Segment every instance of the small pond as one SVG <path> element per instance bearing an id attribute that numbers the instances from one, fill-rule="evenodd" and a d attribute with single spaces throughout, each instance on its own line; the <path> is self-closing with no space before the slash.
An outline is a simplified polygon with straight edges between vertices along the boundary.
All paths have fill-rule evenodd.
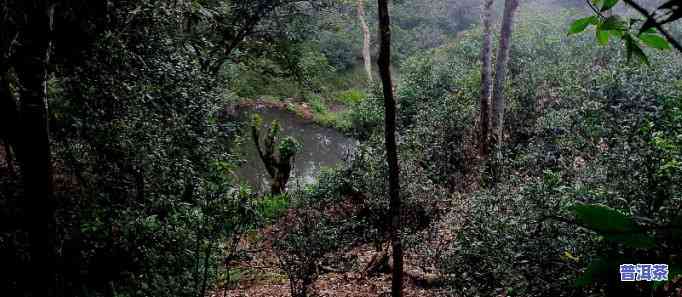
<path id="1" fill-rule="evenodd" d="M 282 133 L 280 137 L 289 136 L 296 138 L 303 146 L 301 151 L 296 155 L 291 177 L 287 186 L 289 189 L 302 187 L 309 184 L 314 183 L 323 167 L 333 167 L 348 158 L 354 151 L 358 144 L 357 140 L 348 137 L 334 129 L 320 126 L 301 119 L 291 112 L 263 107 L 257 107 L 243 113 L 247 120 L 251 113 L 258 113 L 262 118 L 265 125 L 269 126 L 273 120 L 277 120 L 282 128 Z M 243 133 L 244 138 L 237 151 L 245 162 L 235 172 L 238 178 L 249 185 L 259 193 L 266 193 L 270 187 L 270 178 L 263 164 L 258 155 L 254 142 L 249 133 Z"/>

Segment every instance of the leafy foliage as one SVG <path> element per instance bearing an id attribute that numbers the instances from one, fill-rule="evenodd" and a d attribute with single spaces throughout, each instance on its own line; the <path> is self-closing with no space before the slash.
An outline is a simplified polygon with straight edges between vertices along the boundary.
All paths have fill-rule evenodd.
<path id="1" fill-rule="evenodd" d="M 664 52 L 647 54 L 652 68 L 641 68 L 621 63 L 624 59 L 609 54 L 613 46 L 602 49 L 592 46 L 588 35 L 580 38 L 562 37 L 561 23 L 543 18 L 540 13 L 525 12 L 517 25 L 512 49 L 510 102 L 508 135 L 504 164 L 507 179 L 495 188 L 464 192 L 463 223 L 455 225 L 452 232 L 458 234 L 446 253 L 439 255 L 440 269 L 463 281 L 452 281 L 453 290 L 469 295 L 569 296 L 578 292 L 639 295 L 666 294 L 662 286 L 634 287 L 621 284 L 617 279 L 618 265 L 626 262 L 645 263 L 673 263 L 670 257 L 680 243 L 671 238 L 672 230 L 656 231 L 677 218 L 680 205 L 675 184 L 667 178 L 676 180 L 679 173 L 656 175 L 664 164 L 677 164 L 655 147 L 676 147 L 666 141 L 651 143 L 652 130 L 642 135 L 640 130 L 654 122 L 674 130 L 678 125 L 664 119 L 676 112 L 669 101 L 680 96 L 677 84 L 679 68 L 679 56 Z M 451 158 L 444 164 L 473 164 L 466 159 L 471 134 L 465 130 L 473 121 L 471 106 L 476 102 L 476 66 L 455 66 L 476 56 L 476 34 L 463 35 L 456 46 L 427 58 L 415 57 L 415 67 L 402 75 L 414 95 L 428 89 L 428 95 L 417 95 L 419 107 L 414 109 L 425 114 L 407 128 L 407 147 L 415 147 L 409 154 L 419 156 L 435 143 L 434 152 L 445 151 L 442 156 Z M 420 164 L 434 175 L 436 183 L 454 183 L 442 176 L 466 171 L 457 166 L 440 168 L 432 165 L 439 158 L 422 158 Z M 437 65 L 445 63 L 438 61 L 453 61 L 453 72 L 440 75 Z M 459 174 L 452 180 L 467 183 L 466 174 Z M 462 99 L 445 101 L 432 100 L 439 97 Z M 590 59 L 575 60 L 576 53 Z M 447 83 L 438 83 L 442 77 L 448 77 Z"/>
<path id="2" fill-rule="evenodd" d="M 595 15 L 575 20 L 571 25 L 569 29 L 569 34 L 576 34 L 585 31 L 589 26 L 594 25 L 598 43 L 605 46 L 609 41 L 609 37 L 611 36 L 620 38 L 625 44 L 628 61 L 636 59 L 638 63 L 649 64 L 649 61 L 641 46 L 642 43 L 649 47 L 660 50 L 670 50 L 672 43 L 682 51 L 678 44 L 661 25 L 674 21 L 682 17 L 682 13 L 679 12 L 679 3 L 675 4 L 676 0 L 671 0 L 660 6 L 657 10 L 663 15 L 667 15 L 667 19 L 657 20 L 655 14 L 648 15 L 649 13 L 633 1 L 623 1 L 632 6 L 645 16 L 646 20 L 642 26 L 638 29 L 634 27 L 641 22 L 641 19 L 632 17 L 627 18 L 617 14 L 607 15 L 621 0 L 591 0 L 586 2 L 593 10 Z M 663 35 L 659 35 L 657 30 Z"/>
<path id="3" fill-rule="evenodd" d="M 205 48 L 196 47 L 184 32 L 187 16 L 198 11 L 173 1 L 141 1 L 119 3 L 102 10 L 100 4 L 89 6 L 94 12 L 70 6 L 57 8 L 64 19 L 57 19 L 56 52 L 48 89 L 52 151 L 55 163 L 57 213 L 56 220 L 58 260 L 69 264 L 59 269 L 60 286 L 72 296 L 195 296 L 205 294 L 213 285 L 225 240 L 243 231 L 248 217 L 244 211 L 247 199 L 234 189 L 230 175 L 235 159 L 230 153 L 228 145 L 236 130 L 236 122 L 223 109 L 233 96 L 218 82 L 222 79 L 207 71 L 203 62 Z M 2 256 L 20 259 L 25 256 L 27 247 L 19 235 L 26 231 L 18 229 L 1 232 Z M 22 273 L 2 278 L 9 295 L 19 296 L 27 283 L 22 283 Z M 85 35 L 73 52 L 67 50 L 71 38 Z M 26 262 L 10 260 L 10 269 L 19 269 Z M 61 30 L 65 28 L 75 29 L 67 34 Z M 21 211 L 21 206 L 11 212 Z"/>

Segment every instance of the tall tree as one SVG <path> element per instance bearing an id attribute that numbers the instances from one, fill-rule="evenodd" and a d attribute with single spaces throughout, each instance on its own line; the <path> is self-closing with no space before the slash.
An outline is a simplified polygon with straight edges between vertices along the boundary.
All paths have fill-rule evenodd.
<path id="1" fill-rule="evenodd" d="M 488 139 L 489 135 L 490 119 L 490 105 L 492 86 L 492 35 L 491 31 L 492 21 L 492 8 L 494 0 L 483 0 L 481 14 L 481 19 L 483 30 L 481 53 L 481 79 L 480 102 L 480 123 L 479 146 L 479 153 L 485 160 L 489 152 L 489 143 Z"/>
<path id="2" fill-rule="evenodd" d="M 495 68 L 495 75 L 492 98 L 492 135 L 494 143 L 498 152 L 503 141 L 504 119 L 504 114 L 506 106 L 504 95 L 504 87 L 506 80 L 507 68 L 510 54 L 510 50 L 514 16 L 519 4 L 518 0 L 506 0 L 504 10 L 501 28 L 499 45 L 497 53 L 497 58 Z"/>
<path id="3" fill-rule="evenodd" d="M 365 15 L 364 0 L 357 0 L 357 13 L 363 35 L 363 44 L 362 53 L 366 74 L 367 72 L 368 82 L 371 84 L 373 80 L 372 75 L 372 66 L 370 50 L 370 45 L 371 37 L 368 24 L 367 23 Z"/>
<path id="4" fill-rule="evenodd" d="M 34 296 L 55 296 L 55 276 L 54 225 L 55 206 L 52 195 L 52 171 L 50 143 L 48 125 L 47 93 L 48 65 L 50 60 L 51 44 L 50 37 L 53 25 L 54 5 L 47 0 L 27 0 L 18 2 L 16 6 L 17 18 L 21 45 L 17 52 L 17 58 L 14 67 L 20 84 L 19 93 L 20 97 L 19 122 L 22 132 L 18 137 L 19 147 L 17 154 L 21 165 L 24 188 L 24 204 L 26 216 L 26 228 L 29 234 L 31 262 L 31 270 L 35 275 Z"/>
<path id="5" fill-rule="evenodd" d="M 400 219 L 401 207 L 399 177 L 399 169 L 396 139 L 396 105 L 393 93 L 393 86 L 390 67 L 391 59 L 391 32 L 390 17 L 388 7 L 388 0 L 378 0 L 380 43 L 379 70 L 382 82 L 384 99 L 385 119 L 385 143 L 389 173 L 389 194 L 390 200 L 389 207 L 389 211 L 391 218 L 391 238 L 393 254 L 392 291 L 392 297 L 398 297 L 402 296 L 402 283 L 403 261 L 402 248 L 400 236 Z"/>

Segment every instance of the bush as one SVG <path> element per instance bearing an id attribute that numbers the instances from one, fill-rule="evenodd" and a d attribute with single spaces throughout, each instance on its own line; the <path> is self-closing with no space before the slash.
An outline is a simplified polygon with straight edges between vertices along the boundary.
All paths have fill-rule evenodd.
<path id="1" fill-rule="evenodd" d="M 321 259 L 328 253 L 339 247 L 344 246 L 340 240 L 337 230 L 332 222 L 316 209 L 301 209 L 286 217 L 284 221 L 278 225 L 276 240 L 274 244 L 275 251 L 280 261 L 280 266 L 288 275 L 290 283 L 291 295 L 297 297 L 306 297 L 310 288 L 318 276 L 319 272 L 318 266 Z"/>
<path id="2" fill-rule="evenodd" d="M 494 190 L 475 192 L 468 196 L 462 228 L 452 231 L 457 233 L 457 237 L 439 262 L 441 269 L 451 274 L 457 279 L 452 285 L 456 290 L 464 292 L 466 296 L 486 296 L 504 294 L 515 296 L 570 296 L 578 291 L 573 287 L 575 272 L 580 265 L 572 255 L 581 255 L 586 251 L 580 243 L 586 243 L 594 238 L 570 225 L 552 221 L 550 217 L 563 215 L 567 213 L 565 206 L 571 203 L 572 198 L 564 193 L 564 181 L 553 172 L 547 172 L 545 178 L 534 178 L 530 180 L 514 179 Z"/>
<path id="3" fill-rule="evenodd" d="M 358 104 L 351 107 L 348 117 L 352 128 L 352 134 L 357 138 L 362 141 L 369 139 L 374 134 L 381 130 L 383 119 L 384 110 L 383 105 L 383 97 L 377 93 L 372 93 L 367 99 L 362 101 Z"/>

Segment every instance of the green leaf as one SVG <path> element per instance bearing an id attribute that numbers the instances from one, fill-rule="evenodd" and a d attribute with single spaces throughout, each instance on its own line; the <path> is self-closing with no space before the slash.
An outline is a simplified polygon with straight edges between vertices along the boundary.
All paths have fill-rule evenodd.
<path id="1" fill-rule="evenodd" d="M 596 38 L 599 44 L 602 45 L 607 45 L 609 40 L 609 31 L 608 31 L 597 29 L 596 32 Z"/>
<path id="2" fill-rule="evenodd" d="M 591 17 L 582 18 L 577 20 L 572 23 L 569 29 L 569 35 L 574 34 L 576 34 L 584 31 L 588 26 L 592 24 L 596 24 L 598 22 L 598 18 L 595 16 L 589 16 Z"/>
<path id="3" fill-rule="evenodd" d="M 575 282 L 575 286 L 580 287 L 584 287 L 608 275 L 609 271 L 610 263 L 604 259 L 600 258 L 596 258 L 589 264 L 585 271 L 582 275 L 578 276 Z"/>
<path id="4" fill-rule="evenodd" d="M 655 247 L 655 240 L 651 237 L 639 229 L 632 218 L 606 206 L 597 205 L 577 204 L 574 209 L 578 222 L 586 227 L 603 235 L 606 240 L 622 244 L 627 247 L 632 248 L 651 248 Z"/>
<path id="5" fill-rule="evenodd" d="M 643 233 L 627 233 L 623 234 L 608 234 L 604 235 L 604 238 L 609 241 L 620 243 L 629 248 L 640 248 L 644 249 L 648 248 L 652 248 L 656 246 L 655 239 Z"/>
<path id="6" fill-rule="evenodd" d="M 656 34 L 657 32 L 655 28 L 649 28 L 645 30 L 640 32 L 640 34 Z"/>
<path id="7" fill-rule="evenodd" d="M 578 204 L 574 206 L 574 211 L 578 222 L 590 229 L 603 234 L 612 233 L 622 233 L 636 231 L 637 227 L 633 220 L 629 217 L 611 208 L 605 206 L 599 205 Z"/>
<path id="8" fill-rule="evenodd" d="M 609 31 L 610 33 L 610 35 L 612 35 L 622 39 L 625 34 L 625 31 L 617 30 L 615 31 Z"/>
<path id="9" fill-rule="evenodd" d="M 649 65 L 649 60 L 637 41 L 629 34 L 625 34 L 623 38 L 626 44 L 627 58 L 628 62 L 632 62 L 633 56 L 637 59 L 637 61 L 644 64 Z"/>
<path id="10" fill-rule="evenodd" d="M 602 12 L 606 11 L 614 7 L 619 1 L 620 0 L 604 0 L 603 5 L 601 9 Z"/>
<path id="11" fill-rule="evenodd" d="M 651 30 L 655 30 L 655 27 L 657 23 L 656 19 L 652 18 L 648 18 L 645 22 L 640 29 L 640 32 L 646 32 Z"/>
<path id="12" fill-rule="evenodd" d="M 602 30 L 616 30 L 623 31 L 627 29 L 627 22 L 623 20 L 620 16 L 615 15 L 609 17 L 604 20 L 600 27 L 601 27 Z"/>
<path id="13" fill-rule="evenodd" d="M 671 47 L 667 40 L 661 36 L 656 34 L 652 34 L 646 33 L 648 34 L 642 34 L 638 36 L 641 41 L 648 46 L 652 48 L 663 50 L 667 50 L 672 48 Z"/>

